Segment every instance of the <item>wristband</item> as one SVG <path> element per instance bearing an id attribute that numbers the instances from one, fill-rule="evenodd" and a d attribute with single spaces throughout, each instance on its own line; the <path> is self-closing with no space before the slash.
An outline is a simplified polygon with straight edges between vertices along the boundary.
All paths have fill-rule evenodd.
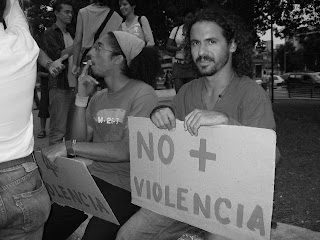
<path id="1" fill-rule="evenodd" d="M 76 153 L 75 152 L 74 147 L 76 143 L 76 140 L 68 140 L 64 142 L 66 143 L 65 144 L 67 152 L 67 156 L 68 158 L 72 158 L 76 157 Z"/>
<path id="2" fill-rule="evenodd" d="M 87 107 L 88 102 L 89 98 L 90 97 L 82 97 L 78 95 L 78 92 L 76 95 L 75 105 L 78 107 Z"/>
<path id="3" fill-rule="evenodd" d="M 48 60 L 50 61 L 47 61 L 46 65 L 46 69 L 49 70 L 50 65 L 54 62 L 52 60 Z"/>
<path id="4" fill-rule="evenodd" d="M 150 120 L 152 116 L 157 110 L 165 108 L 169 108 L 173 113 L 175 116 L 175 111 L 174 110 L 171 106 L 165 105 L 160 105 L 156 107 L 155 107 L 150 114 Z"/>

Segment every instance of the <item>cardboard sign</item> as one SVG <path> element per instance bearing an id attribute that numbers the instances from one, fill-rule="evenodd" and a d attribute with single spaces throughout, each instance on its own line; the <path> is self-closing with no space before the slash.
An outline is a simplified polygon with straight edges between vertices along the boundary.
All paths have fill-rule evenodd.
<path id="1" fill-rule="evenodd" d="M 198 137 L 193 136 L 183 129 L 183 122 L 177 121 L 177 128 L 173 131 L 158 129 L 149 119 L 129 117 L 132 202 L 137 205 L 216 234 L 236 240 L 261 240 L 270 239 L 274 186 L 276 134 L 272 130 L 248 127 L 232 126 L 200 127 Z"/>
<path id="2" fill-rule="evenodd" d="M 84 161 L 60 157 L 55 161 L 59 167 L 57 171 L 51 169 L 49 165 L 45 162 L 41 152 L 37 151 L 35 155 L 42 174 L 42 177 L 52 201 L 53 201 L 60 205 L 66 205 L 78 209 L 115 224 L 119 225 L 119 223 L 112 211 L 109 205 L 100 191 L 88 170 Z"/>

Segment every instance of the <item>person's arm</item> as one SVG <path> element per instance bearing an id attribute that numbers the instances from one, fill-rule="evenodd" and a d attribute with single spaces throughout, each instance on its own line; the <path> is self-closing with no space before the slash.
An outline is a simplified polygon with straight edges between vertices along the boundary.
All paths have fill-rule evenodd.
<path id="1" fill-rule="evenodd" d="M 5 19 L 9 13 L 11 8 L 11 0 L 5 0 L 6 2 L 6 7 L 3 13 L 3 19 Z"/>
<path id="2" fill-rule="evenodd" d="M 60 57 L 61 57 L 67 54 L 68 56 L 72 56 L 73 55 L 73 51 L 74 45 L 71 46 L 61 51 Z"/>
<path id="3" fill-rule="evenodd" d="M 174 45 L 175 39 L 175 35 L 176 37 L 177 32 L 179 29 L 179 27 L 175 27 L 171 32 L 167 42 L 166 45 L 166 49 L 169 51 L 177 51 L 181 50 L 181 47 L 176 47 L 178 46 Z"/>
<path id="4" fill-rule="evenodd" d="M 79 11 L 77 21 L 76 31 L 73 48 L 73 66 L 72 70 L 73 74 L 77 74 L 79 70 L 81 64 L 80 61 L 80 56 L 83 34 L 83 25 L 81 16 Z"/>
<path id="5" fill-rule="evenodd" d="M 74 148 L 76 155 L 98 161 L 111 162 L 122 162 L 129 161 L 130 152 L 129 149 L 129 133 L 128 128 L 125 128 L 122 139 L 118 141 L 106 142 L 101 143 L 81 142 L 77 143 Z M 154 107 L 159 103 L 155 94 L 151 93 L 151 90 L 147 90 L 149 91 L 144 94 L 142 94 L 133 102 L 133 106 L 129 116 L 142 117 L 149 117 L 150 113 Z M 90 113 L 86 116 L 89 121 L 93 119 L 93 117 Z M 91 125 L 92 123 L 87 122 L 87 125 Z M 90 109 L 87 110 L 90 111 Z"/>
<path id="6" fill-rule="evenodd" d="M 28 24 L 26 20 L 26 18 L 21 8 L 20 4 L 18 0 L 4 0 L 7 1 L 6 8 L 6 9 L 4 12 L 4 19 L 6 23 L 7 29 L 9 29 L 17 27 L 18 29 L 26 31 L 30 33 Z"/>
<path id="7" fill-rule="evenodd" d="M 141 27 L 143 31 L 146 42 L 146 45 L 149 46 L 154 46 L 155 44 L 151 28 L 147 18 L 144 16 L 141 17 L 141 22 L 142 26 Z"/>
<path id="8" fill-rule="evenodd" d="M 22 42 L 23 40 L 23 44 L 15 44 L 15 46 L 23 46 L 23 48 L 32 49 L 34 48 L 35 42 L 31 35 L 27 21 L 25 16 L 22 10 L 18 0 L 6 0 L 7 2 L 6 9 L 4 13 L 4 19 L 7 27 L 7 31 L 19 36 L 18 40 Z"/>
<path id="9" fill-rule="evenodd" d="M 64 49 L 64 46 L 62 46 L 57 42 L 57 38 L 58 34 L 55 29 L 49 28 L 44 33 L 43 40 L 45 47 L 46 54 L 53 60 L 55 60 L 61 57 L 61 54 Z"/>
<path id="10" fill-rule="evenodd" d="M 41 49 L 40 50 L 39 56 L 38 58 L 38 62 L 40 65 L 48 70 L 50 74 L 54 76 L 59 74 L 65 67 L 64 64 L 61 63 L 68 58 L 68 56 L 67 54 L 58 59 L 54 61 L 53 62 L 46 53 Z"/>

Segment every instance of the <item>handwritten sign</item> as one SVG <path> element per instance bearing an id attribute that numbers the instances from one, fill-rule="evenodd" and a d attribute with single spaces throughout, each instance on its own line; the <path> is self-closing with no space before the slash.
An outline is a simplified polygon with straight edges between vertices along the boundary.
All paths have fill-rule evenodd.
<path id="1" fill-rule="evenodd" d="M 183 122 L 177 121 L 177 128 L 173 131 L 157 129 L 150 120 L 145 118 L 137 118 L 129 117 L 132 203 L 216 234 L 236 240 L 261 240 L 270 239 L 274 184 L 276 135 L 274 131 L 266 129 L 234 126 L 200 127 L 198 138 L 183 130 Z"/>
<path id="2" fill-rule="evenodd" d="M 58 166 L 58 171 L 52 171 L 45 163 L 41 152 L 36 152 L 35 155 L 42 174 L 42 177 L 52 201 L 56 202 L 57 204 L 69 206 L 83 211 L 105 220 L 119 225 L 119 223 L 112 211 L 109 205 L 100 191 L 89 172 L 84 162 L 76 159 L 62 158 L 58 158 L 56 162 Z"/>

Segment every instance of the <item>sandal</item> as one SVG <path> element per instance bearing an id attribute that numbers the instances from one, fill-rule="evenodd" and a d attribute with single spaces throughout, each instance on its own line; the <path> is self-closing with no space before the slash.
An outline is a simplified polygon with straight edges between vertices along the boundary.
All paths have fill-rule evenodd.
<path id="1" fill-rule="evenodd" d="M 44 130 L 45 131 L 40 131 L 38 135 L 36 136 L 39 138 L 45 138 L 46 136 L 46 131 Z"/>

